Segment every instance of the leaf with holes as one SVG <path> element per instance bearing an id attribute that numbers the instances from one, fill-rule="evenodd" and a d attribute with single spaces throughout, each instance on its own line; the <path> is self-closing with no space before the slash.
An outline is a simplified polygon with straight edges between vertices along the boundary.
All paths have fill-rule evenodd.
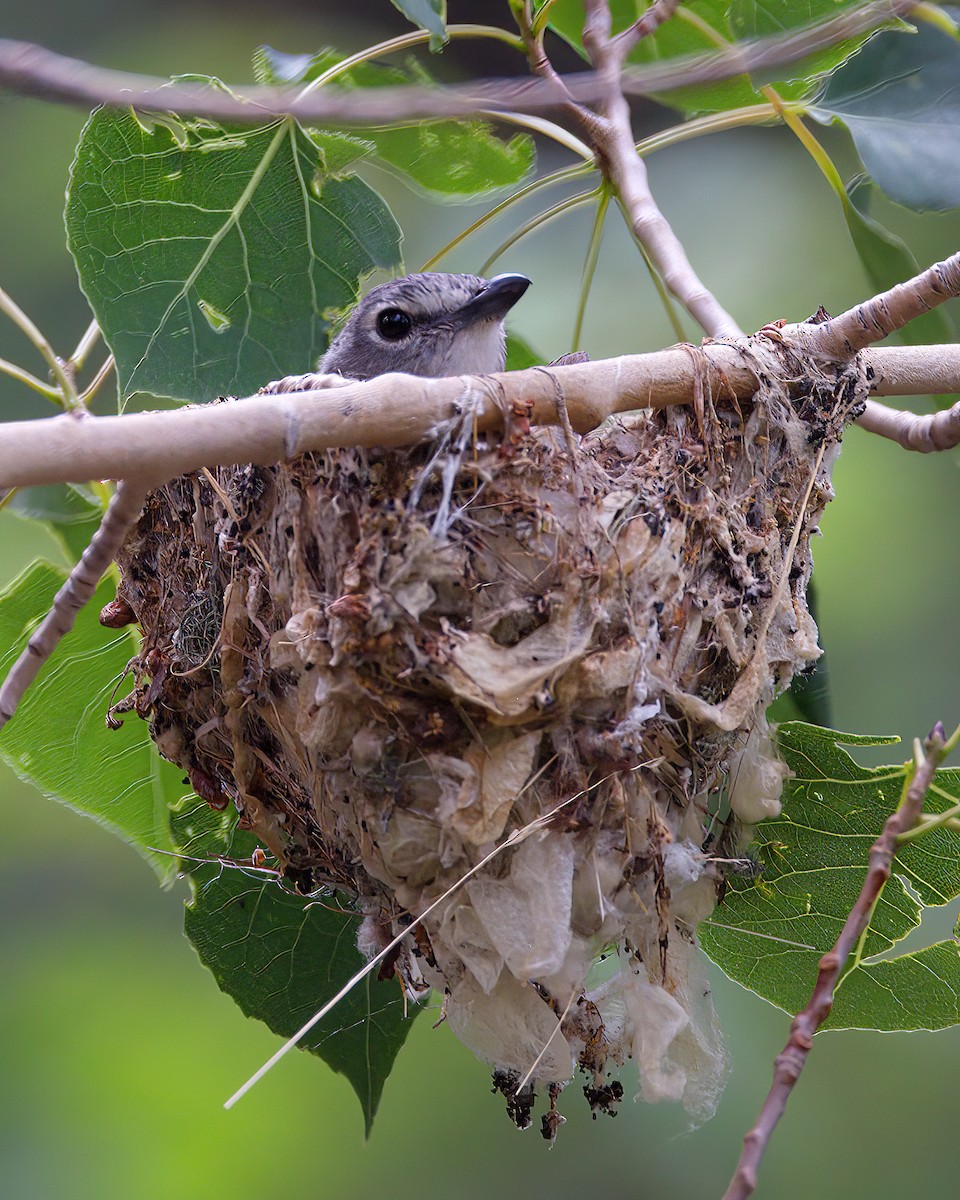
<path id="1" fill-rule="evenodd" d="M 785 786 L 783 816 L 759 824 L 751 851 L 763 870 L 753 882 L 731 879 L 726 898 L 700 930 L 704 951 L 733 979 L 791 1013 L 806 1005 L 815 983 L 819 959 L 833 944 L 863 885 L 870 848 L 899 802 L 906 772 L 902 765 L 870 769 L 859 766 L 843 747 L 882 744 L 896 739 L 870 739 L 796 723 L 780 726 L 778 745 L 794 775 Z M 827 1027 L 887 1030 L 936 1029 L 960 1023 L 960 948 L 955 941 L 942 942 L 913 951 L 894 953 L 896 946 L 919 925 L 923 907 L 945 905 L 960 894 L 960 834 L 939 828 L 901 847 L 873 915 L 861 949 L 844 967 Z M 960 771 L 940 770 L 928 794 L 924 811 L 938 813 L 960 804 Z"/>
<path id="2" fill-rule="evenodd" d="M 329 163 L 336 155 L 378 158 L 383 166 L 419 191 L 453 201 L 473 202 L 486 195 L 518 184 L 532 173 L 536 157 L 533 139 L 524 133 L 501 138 L 491 123 L 479 120 L 422 120 L 412 124 L 379 127 L 348 135 L 341 131 L 309 130 L 309 135 L 320 143 Z M 336 86 L 351 88 L 429 84 L 432 79 L 420 68 L 404 70 L 372 62 L 356 63 L 347 70 L 337 71 L 345 57 L 330 48 L 311 56 L 285 54 L 268 47 L 259 48 L 254 62 L 259 82 L 281 86 L 307 85 L 334 71 Z"/>
<path id="3" fill-rule="evenodd" d="M 313 369 L 327 341 L 331 312 L 355 301 L 362 278 L 376 268 L 394 268 L 399 262 L 400 231 L 382 199 L 357 176 L 329 170 L 322 149 L 289 119 L 250 129 L 227 129 L 203 120 L 180 121 L 170 116 L 148 118 L 104 110 L 94 114 L 85 126 L 71 172 L 66 211 L 68 242 L 84 290 L 115 358 L 122 400 L 139 393 L 199 402 L 226 394 L 250 394 L 268 380 Z"/>

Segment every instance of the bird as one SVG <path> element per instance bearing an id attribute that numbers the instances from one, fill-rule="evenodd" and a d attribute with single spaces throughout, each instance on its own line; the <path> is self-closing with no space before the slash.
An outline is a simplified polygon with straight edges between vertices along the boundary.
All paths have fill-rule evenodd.
<path id="1" fill-rule="evenodd" d="M 407 275 L 374 287 L 360 302 L 318 363 L 319 372 L 363 381 L 392 371 L 428 377 L 495 373 L 504 370 L 506 360 L 504 317 L 532 283 L 523 274 L 500 274 L 488 280 L 475 275 L 427 272 Z"/>

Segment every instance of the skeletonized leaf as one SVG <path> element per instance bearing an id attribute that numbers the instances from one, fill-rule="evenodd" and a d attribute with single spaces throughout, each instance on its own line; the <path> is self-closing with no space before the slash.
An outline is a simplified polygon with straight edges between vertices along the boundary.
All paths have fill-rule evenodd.
<path id="1" fill-rule="evenodd" d="M 779 745 L 794 775 L 785 786 L 783 817 L 759 824 L 751 852 L 764 868 L 753 883 L 731 879 L 727 897 L 700 931 L 705 951 L 729 976 L 788 1012 L 797 1012 L 810 998 L 820 958 L 833 944 L 858 895 L 866 873 L 869 850 L 899 800 L 905 774 L 903 767 L 861 768 L 842 747 L 876 744 L 892 740 L 863 738 L 797 723 L 780 726 Z M 960 894 L 960 834 L 938 829 L 902 848 L 873 915 L 858 963 L 848 962 L 827 1027 L 893 1030 L 942 1028 L 960 1022 L 960 959 L 956 942 L 942 943 L 909 953 L 894 954 L 897 944 L 919 925 L 922 907 L 944 905 Z M 940 770 L 925 806 L 928 812 L 942 811 L 960 801 L 960 771 Z"/>

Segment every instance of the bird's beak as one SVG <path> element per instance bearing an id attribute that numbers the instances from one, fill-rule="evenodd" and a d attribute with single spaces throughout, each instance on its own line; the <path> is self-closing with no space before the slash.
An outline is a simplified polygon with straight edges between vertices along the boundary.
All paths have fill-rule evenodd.
<path id="1" fill-rule="evenodd" d="M 519 274 L 501 274 L 488 281 L 486 285 L 476 296 L 457 311 L 456 318 L 459 325 L 465 327 L 484 320 L 501 320 L 532 284 L 528 278 Z"/>

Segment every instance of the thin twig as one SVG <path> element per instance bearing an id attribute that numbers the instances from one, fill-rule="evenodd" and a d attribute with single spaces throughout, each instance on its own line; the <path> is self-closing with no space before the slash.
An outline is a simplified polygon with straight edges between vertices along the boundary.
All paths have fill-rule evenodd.
<path id="1" fill-rule="evenodd" d="M 119 483 L 97 530 L 82 556 L 55 597 L 49 612 L 32 636 L 0 687 L 0 729 L 13 716 L 24 693 L 64 636 L 73 627 L 78 612 L 92 596 L 103 574 L 108 570 L 128 531 L 139 516 L 147 490 L 145 485 L 130 480 Z M 75 416 L 64 418 L 79 424 Z"/>
<path id="2" fill-rule="evenodd" d="M 600 109 L 587 129 L 603 172 L 617 191 L 633 234 L 641 244 L 669 290 L 677 297 L 708 335 L 716 337 L 741 335 L 738 324 L 697 276 L 680 241 L 657 204 L 650 189 L 646 167 L 636 148 L 629 106 L 623 90 L 622 73 L 624 50 L 629 44 L 612 35 L 608 0 L 587 0 L 583 40 L 593 65 L 605 84 Z"/>
<path id="3" fill-rule="evenodd" d="M 642 16 L 624 31 L 615 37 L 614 41 L 622 63 L 642 39 L 651 35 L 659 26 L 672 17 L 679 6 L 680 0 L 653 0 Z"/>
<path id="4" fill-rule="evenodd" d="M 937 768 L 957 736 L 949 744 L 939 722 L 928 737 L 913 769 L 907 778 L 899 807 L 887 820 L 879 837 L 870 850 L 866 877 L 860 893 L 833 948 L 821 958 L 816 982 L 809 1003 L 792 1021 L 788 1043 L 775 1060 L 774 1080 L 754 1127 L 745 1136 L 742 1154 L 723 1200 L 746 1200 L 756 1188 L 757 1171 L 770 1139 L 802 1070 L 813 1043 L 813 1037 L 829 1016 L 842 969 L 867 928 L 877 902 L 888 879 L 900 836 L 914 826 L 920 817 L 924 798 Z"/>
<path id="5" fill-rule="evenodd" d="M 857 425 L 870 432 L 896 442 L 904 449 L 926 453 L 952 449 L 960 445 L 960 402 L 947 409 L 931 414 L 919 414 L 891 408 L 868 399 L 865 411 L 857 420 Z M 923 393 L 940 394 L 939 388 L 925 387 Z"/>
<path id="6" fill-rule="evenodd" d="M 631 40 L 612 36 L 610 10 L 606 0 L 587 0 L 583 42 L 602 87 L 596 111 L 577 101 L 564 80 L 557 74 L 543 48 L 543 31 L 535 32 L 529 4 L 515 12 L 528 53 L 528 59 L 533 73 L 552 82 L 567 112 L 577 121 L 595 153 L 599 168 L 613 187 L 633 233 L 658 274 L 710 336 L 736 336 L 742 331 L 697 277 L 680 242 L 654 200 L 648 184 L 646 168 L 636 149 L 628 104 L 623 93 L 621 68 Z M 663 16 L 668 16 L 667 5 L 662 8 Z"/>

